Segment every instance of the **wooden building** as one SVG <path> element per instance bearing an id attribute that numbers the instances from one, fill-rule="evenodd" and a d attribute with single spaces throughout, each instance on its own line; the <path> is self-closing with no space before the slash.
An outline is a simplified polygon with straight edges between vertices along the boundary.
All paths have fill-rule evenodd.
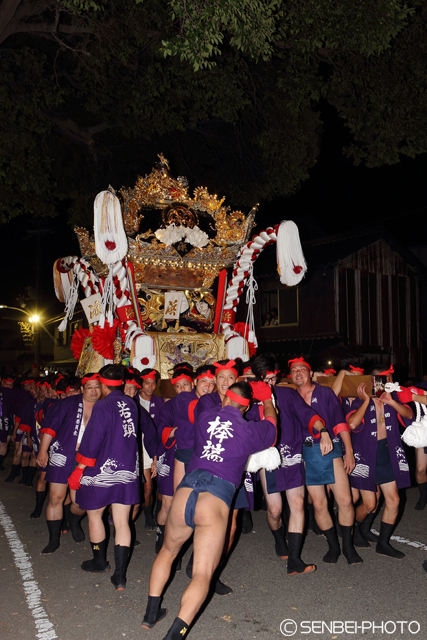
<path id="1" fill-rule="evenodd" d="M 321 366 L 331 362 L 339 366 L 347 361 L 394 363 L 405 367 L 407 375 L 420 378 L 422 373 L 422 360 L 420 318 L 420 280 L 426 277 L 427 270 L 411 251 L 405 248 L 380 225 L 349 231 L 303 243 L 303 248 L 308 267 L 307 275 L 297 288 L 288 288 L 281 284 L 276 269 L 275 252 L 267 249 L 255 265 L 255 275 L 258 283 L 257 302 L 255 313 L 259 352 L 274 352 L 283 361 L 296 356 L 315 357 Z"/>

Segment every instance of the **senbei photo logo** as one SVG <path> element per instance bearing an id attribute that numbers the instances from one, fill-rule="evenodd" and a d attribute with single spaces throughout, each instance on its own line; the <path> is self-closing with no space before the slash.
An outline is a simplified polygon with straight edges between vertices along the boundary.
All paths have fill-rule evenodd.
<path id="1" fill-rule="evenodd" d="M 366 621 L 359 622 L 355 621 L 302 621 L 298 623 L 291 619 L 284 619 L 280 625 L 280 630 L 283 635 L 287 637 L 293 636 L 298 632 L 301 634 L 316 634 L 320 635 L 327 634 L 366 634 L 364 633 L 387 635 L 405 634 L 409 633 L 413 635 L 420 633 L 420 624 L 416 621 L 393 621 L 389 620 L 380 622 Z"/>

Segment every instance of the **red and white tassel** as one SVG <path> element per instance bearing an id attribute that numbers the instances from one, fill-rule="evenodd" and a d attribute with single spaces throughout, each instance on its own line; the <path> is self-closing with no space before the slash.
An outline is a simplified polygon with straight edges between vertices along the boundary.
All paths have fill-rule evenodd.
<path id="1" fill-rule="evenodd" d="M 302 279 L 307 271 L 307 267 L 300 241 L 299 233 L 297 225 L 291 220 L 281 222 L 277 234 L 277 256 L 279 273 L 281 283 L 289 286 L 293 286 L 299 283 Z"/>

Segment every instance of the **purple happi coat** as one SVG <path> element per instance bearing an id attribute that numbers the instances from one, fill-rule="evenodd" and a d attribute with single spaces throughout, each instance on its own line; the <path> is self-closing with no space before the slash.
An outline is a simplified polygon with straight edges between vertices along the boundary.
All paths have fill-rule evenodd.
<path id="1" fill-rule="evenodd" d="M 316 388 L 312 391 L 311 402 L 311 407 L 324 422 L 326 427 L 333 442 L 340 443 L 339 433 L 342 431 L 349 431 L 341 403 L 331 388 L 314 383 Z M 320 433 L 316 432 L 312 429 L 312 423 L 303 426 L 303 442 L 312 442 L 320 438 Z"/>
<path id="2" fill-rule="evenodd" d="M 83 416 L 83 398 L 82 394 L 78 394 L 54 402 L 46 413 L 40 433 L 46 433 L 52 436 L 52 440 L 49 450 L 49 461 L 45 478 L 47 482 L 66 484 L 71 473 L 75 457 L 78 436 Z"/>
<path id="3" fill-rule="evenodd" d="M 175 404 L 176 424 L 178 428 L 175 433 L 177 450 L 189 449 L 193 449 L 194 445 L 194 430 L 195 410 L 199 400 L 194 387 L 191 392 L 181 392 L 176 398 Z"/>
<path id="4" fill-rule="evenodd" d="M 351 486 L 356 489 L 376 492 L 375 475 L 377 444 L 377 420 L 375 403 L 371 398 L 363 420 L 357 429 L 351 431 L 354 454 L 356 462 L 355 468 L 349 477 Z M 411 486 L 409 468 L 402 445 L 399 428 L 400 417 L 396 410 L 388 405 L 384 405 L 384 414 L 388 446 L 395 479 L 398 489 Z M 357 397 L 351 405 L 347 398 L 343 401 L 347 419 L 364 403 Z"/>
<path id="5" fill-rule="evenodd" d="M 143 436 L 143 444 L 150 458 L 154 458 L 157 454 L 158 442 L 158 438 L 156 426 L 154 420 L 142 404 L 138 401 L 138 397 L 135 397 L 134 399 L 138 412 L 138 417 L 139 429 Z"/>
<path id="6" fill-rule="evenodd" d="M 81 487 L 76 494 L 76 500 L 81 509 L 94 510 L 112 504 L 134 505 L 139 503 L 139 464 L 138 441 L 138 409 L 133 399 L 116 390 L 109 393 L 107 397 L 97 402 L 93 408 L 92 413 L 87 425 L 76 457 L 76 461 L 87 466 L 80 481 Z"/>
<path id="7" fill-rule="evenodd" d="M 221 398 L 217 390 L 201 397 L 195 408 L 195 421 L 197 421 L 200 415 L 205 411 L 209 409 L 222 409 L 222 403 Z M 243 485 L 248 503 L 247 509 L 254 510 L 254 476 L 249 472 L 245 472 L 243 480 Z M 255 419 L 256 421 L 260 420 L 259 413 Z M 253 406 L 250 411 L 254 410 Z M 239 494 L 238 498 L 240 498 Z"/>
<path id="8" fill-rule="evenodd" d="M 19 428 L 17 432 L 16 442 L 23 438 L 22 449 L 23 452 L 31 452 L 33 448 L 31 434 L 35 429 L 35 414 L 37 405 L 39 404 L 35 398 L 30 398 L 32 399 L 21 405 L 18 410 L 17 418 L 19 421 Z"/>
<path id="9" fill-rule="evenodd" d="M 4 388 L 0 388 L 0 443 L 3 443 L 7 442 L 7 436 L 11 421 L 12 417 L 11 412 L 11 408 L 7 396 L 7 394 L 3 393 Z"/>
<path id="10" fill-rule="evenodd" d="M 239 487 L 245 470 L 248 456 L 275 444 L 277 432 L 275 424 L 269 420 L 265 420 L 256 422 L 245 420 L 240 411 L 235 407 L 229 405 L 218 409 L 214 407 L 201 413 L 196 421 L 195 430 L 195 441 L 194 452 L 188 467 L 188 473 L 196 469 L 202 469 Z"/>
<path id="11" fill-rule="evenodd" d="M 157 482 L 159 494 L 171 497 L 173 494 L 173 480 L 176 445 L 176 441 L 175 437 L 169 437 L 172 429 L 176 427 L 175 408 L 175 404 L 179 394 L 164 404 L 160 416 L 158 427 L 159 439 L 158 437 L 157 460 Z"/>
<path id="12" fill-rule="evenodd" d="M 157 428 L 159 422 L 161 413 L 164 403 L 164 399 L 160 397 L 152 395 L 149 404 L 149 413 L 154 422 Z M 137 397 L 141 405 L 146 408 L 143 403 L 143 400 L 139 394 Z"/>
<path id="13" fill-rule="evenodd" d="M 275 476 L 277 492 L 291 489 L 305 484 L 304 464 L 302 458 L 303 431 L 311 432 L 314 424 L 317 420 L 322 420 L 313 408 L 308 405 L 294 389 L 275 386 L 278 414 L 278 441 L 276 445 L 281 457 L 281 466 L 273 472 L 265 472 Z"/>

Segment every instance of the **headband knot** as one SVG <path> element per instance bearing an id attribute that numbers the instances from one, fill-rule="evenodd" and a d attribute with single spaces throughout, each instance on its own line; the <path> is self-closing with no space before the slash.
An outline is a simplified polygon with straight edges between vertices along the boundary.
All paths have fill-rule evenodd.
<path id="1" fill-rule="evenodd" d="M 235 393 L 229 389 L 228 389 L 225 394 L 228 397 L 233 401 L 240 405 L 245 406 L 249 406 L 250 402 L 250 400 L 243 397 Z"/>
<path id="2" fill-rule="evenodd" d="M 193 380 L 188 374 L 186 374 L 183 373 L 178 376 L 174 378 L 171 379 L 171 382 L 174 386 L 178 381 L 183 380 L 188 380 L 191 384 Z"/>
<path id="3" fill-rule="evenodd" d="M 235 375 L 237 379 L 238 375 L 238 371 L 235 367 L 236 364 L 234 360 L 229 360 L 224 364 L 220 364 L 216 362 L 213 362 L 213 366 L 214 366 L 216 370 L 216 374 L 217 376 L 219 372 L 223 370 L 229 370 L 233 372 Z"/>
<path id="4" fill-rule="evenodd" d="M 355 367 L 351 365 L 349 365 L 351 371 L 355 373 L 360 373 L 358 374 L 363 375 L 364 373 L 364 369 L 359 367 Z"/>
<path id="5" fill-rule="evenodd" d="M 90 376 L 85 376 L 83 377 L 81 383 L 83 387 L 88 381 L 95 380 L 99 380 L 100 378 L 99 374 L 97 373 L 95 373 Z"/>
<path id="6" fill-rule="evenodd" d="M 303 357 L 298 357 L 300 358 L 295 358 L 288 361 L 288 364 L 291 370 L 294 365 L 301 364 L 305 366 L 311 371 L 311 366 L 305 361 Z"/>

